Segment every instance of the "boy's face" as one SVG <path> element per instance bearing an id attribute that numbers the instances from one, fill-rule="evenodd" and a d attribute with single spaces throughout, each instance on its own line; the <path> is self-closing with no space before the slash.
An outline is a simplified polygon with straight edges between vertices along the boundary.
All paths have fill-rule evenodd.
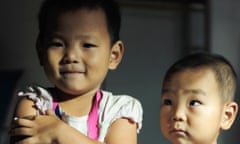
<path id="1" fill-rule="evenodd" d="M 50 24 L 49 29 L 54 28 L 48 32 L 50 36 L 45 39 L 47 39 L 45 44 L 47 47 L 43 56 L 43 66 L 46 73 L 51 82 L 64 92 L 75 95 L 81 94 L 88 91 L 92 90 L 94 91 L 99 88 L 107 73 L 108 69 L 115 69 L 120 61 L 122 54 L 121 44 L 120 40 L 115 46 L 111 47 L 110 42 L 110 37 L 107 29 L 107 25 L 105 15 L 101 9 L 87 10 L 89 9 L 79 9 L 81 10 L 71 11 L 63 14 L 59 17 L 58 21 Z"/>
<path id="2" fill-rule="evenodd" d="M 214 74 L 212 70 L 205 68 L 200 69 L 192 70 L 187 70 L 174 74 L 171 78 L 164 82 L 162 95 L 161 99 L 160 114 L 160 128 L 164 136 L 170 141 L 174 144 L 215 144 L 222 124 L 223 118 L 223 105 L 216 80 Z"/>

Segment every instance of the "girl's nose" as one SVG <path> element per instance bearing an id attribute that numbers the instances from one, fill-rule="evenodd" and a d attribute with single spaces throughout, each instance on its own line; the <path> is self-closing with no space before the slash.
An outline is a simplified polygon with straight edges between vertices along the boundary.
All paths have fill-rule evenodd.
<path id="1" fill-rule="evenodd" d="M 74 49 L 76 48 L 69 48 L 71 47 L 67 48 L 66 47 L 63 59 L 63 63 L 67 64 L 70 63 L 78 63 L 77 54 L 79 53 Z"/>

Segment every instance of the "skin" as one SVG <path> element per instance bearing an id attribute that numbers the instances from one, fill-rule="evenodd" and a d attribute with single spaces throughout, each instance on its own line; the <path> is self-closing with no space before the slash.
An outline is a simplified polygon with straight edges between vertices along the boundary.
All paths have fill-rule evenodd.
<path id="1" fill-rule="evenodd" d="M 221 129 L 228 129 L 232 124 L 235 118 L 237 109 L 237 104 L 231 101 L 223 102 L 221 97 L 219 88 L 216 81 L 213 71 L 207 68 L 201 68 L 193 70 L 186 70 L 179 72 L 175 74 L 169 79 L 164 82 L 162 95 L 161 99 L 160 114 L 160 128 L 163 134 L 171 143 L 176 144 L 217 144 L 217 139 Z"/>
<path id="2" fill-rule="evenodd" d="M 113 45 L 110 44 L 110 37 L 106 25 L 105 15 L 101 9 L 90 10 L 86 9 L 81 9 L 72 12 L 68 12 L 61 15 L 57 24 L 58 27 L 52 32 L 50 32 L 52 37 L 47 39 L 46 43 L 48 46 L 46 51 L 41 51 L 43 54 L 41 61 L 47 76 L 49 79 L 56 87 L 55 93 L 57 94 L 61 108 L 70 115 L 79 116 L 83 116 L 88 114 L 90 110 L 93 97 L 95 93 L 100 87 L 108 71 L 116 69 L 122 58 L 123 52 L 123 43 L 119 40 Z M 57 118 L 52 110 L 48 110 L 46 115 L 39 115 L 32 118 L 32 115 L 36 115 L 36 111 L 33 106 L 33 102 L 27 99 L 23 99 L 19 104 L 16 111 L 16 116 L 20 118 L 14 122 L 16 125 L 22 127 L 13 129 L 11 132 L 12 135 L 27 135 L 28 137 L 19 142 L 19 144 L 66 144 L 73 143 L 96 144 L 101 143 L 87 137 Z M 131 122 L 127 119 L 122 118 L 117 120 L 111 125 L 105 138 L 104 144 L 137 144 L 137 127 L 136 123 Z"/>

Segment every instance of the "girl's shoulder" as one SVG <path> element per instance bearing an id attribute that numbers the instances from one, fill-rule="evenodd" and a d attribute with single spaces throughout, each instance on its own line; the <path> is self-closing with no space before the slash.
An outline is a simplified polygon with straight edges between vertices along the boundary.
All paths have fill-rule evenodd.
<path id="1" fill-rule="evenodd" d="M 99 108 L 101 118 L 100 119 L 102 118 L 102 121 L 105 121 L 111 123 L 116 120 L 120 118 L 125 118 L 129 119 L 134 122 L 138 123 L 138 130 L 142 129 L 141 128 L 143 117 L 143 109 L 140 101 L 136 98 L 132 96 L 128 95 L 115 95 L 111 92 L 107 91 L 102 91 L 103 96 L 102 97 Z"/>
<path id="2" fill-rule="evenodd" d="M 132 96 L 128 95 L 125 95 L 121 94 L 115 95 L 111 92 L 107 91 L 102 91 L 103 97 L 102 95 L 101 105 L 105 105 L 105 106 L 109 105 L 111 107 L 123 107 L 129 105 L 135 105 L 140 108 L 142 108 L 141 102 L 136 98 Z"/>
<path id="3" fill-rule="evenodd" d="M 49 88 L 41 87 L 43 86 L 36 85 L 32 84 L 34 85 L 30 85 L 25 88 L 22 89 L 18 91 L 16 95 L 19 97 L 26 98 L 34 103 L 34 107 L 41 113 L 39 114 L 45 114 L 45 111 L 52 108 L 53 99 L 51 94 L 49 90 Z"/>

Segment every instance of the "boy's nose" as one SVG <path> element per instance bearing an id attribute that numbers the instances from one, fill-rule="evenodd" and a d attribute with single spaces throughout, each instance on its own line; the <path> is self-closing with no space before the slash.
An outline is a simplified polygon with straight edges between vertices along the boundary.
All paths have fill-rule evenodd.
<path id="1" fill-rule="evenodd" d="M 185 108 L 182 106 L 176 106 L 173 111 L 172 118 L 173 121 L 185 121 L 186 119 L 186 115 Z"/>

